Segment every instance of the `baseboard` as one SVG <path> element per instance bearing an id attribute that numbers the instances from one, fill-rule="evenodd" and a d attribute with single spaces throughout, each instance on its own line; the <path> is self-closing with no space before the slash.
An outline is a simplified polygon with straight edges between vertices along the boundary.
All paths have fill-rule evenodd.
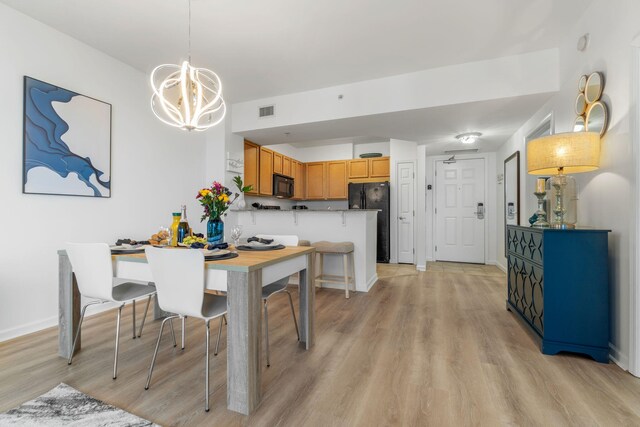
<path id="1" fill-rule="evenodd" d="M 507 270 L 506 266 L 505 266 L 500 263 L 496 261 L 489 261 L 485 263 L 488 265 L 493 265 L 497 267 L 501 270 L 506 273 L 507 271 Z"/>
<path id="2" fill-rule="evenodd" d="M 425 270 L 426 272 L 426 264 L 422 265 L 416 265 L 416 270 L 424 272 Z"/>
<path id="3" fill-rule="evenodd" d="M 0 331 L 0 342 L 7 341 L 21 336 L 30 334 L 45 329 L 52 327 L 57 326 L 58 322 L 58 316 L 53 316 L 48 318 L 33 322 L 13 328 L 7 329 Z"/>
<path id="4" fill-rule="evenodd" d="M 6 341 L 53 327 L 58 327 L 58 315 L 51 317 L 1 331 L 0 332 L 0 342 Z M 89 306 L 86 311 L 85 317 L 91 317 L 117 307 L 117 303 L 106 303 L 98 305 Z M 138 302 L 147 300 L 144 298 L 136 302 Z"/>
<path id="5" fill-rule="evenodd" d="M 621 353 L 619 349 L 613 344 L 609 342 L 609 350 L 610 348 L 609 356 L 610 360 L 627 372 L 629 368 L 629 360 L 628 355 Z"/>
<path id="6" fill-rule="evenodd" d="M 374 274 L 367 284 L 367 293 L 373 287 L 378 280 L 378 278 L 377 274 Z"/>

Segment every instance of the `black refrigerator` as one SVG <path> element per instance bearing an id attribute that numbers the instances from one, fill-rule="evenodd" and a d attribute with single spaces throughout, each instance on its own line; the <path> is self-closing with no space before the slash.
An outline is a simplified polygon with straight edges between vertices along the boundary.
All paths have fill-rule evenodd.
<path id="1" fill-rule="evenodd" d="M 388 263 L 390 258 L 390 189 L 389 182 L 362 183 L 349 183 L 348 187 L 349 191 L 349 209 L 375 209 L 379 210 L 377 217 L 377 262 Z"/>

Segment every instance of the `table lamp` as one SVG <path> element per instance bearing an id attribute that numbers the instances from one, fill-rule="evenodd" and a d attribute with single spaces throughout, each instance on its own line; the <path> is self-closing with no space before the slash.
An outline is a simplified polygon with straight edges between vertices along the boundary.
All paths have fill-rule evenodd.
<path id="1" fill-rule="evenodd" d="M 572 132 L 552 135 L 530 141 L 527 146 L 527 159 L 528 173 L 532 175 L 551 175 L 549 188 L 551 192 L 551 210 L 553 214 L 550 223 L 550 228 L 567 229 L 574 229 L 577 219 L 576 192 L 575 179 L 565 173 L 579 173 L 593 171 L 599 169 L 600 151 L 600 134 L 593 132 Z"/>

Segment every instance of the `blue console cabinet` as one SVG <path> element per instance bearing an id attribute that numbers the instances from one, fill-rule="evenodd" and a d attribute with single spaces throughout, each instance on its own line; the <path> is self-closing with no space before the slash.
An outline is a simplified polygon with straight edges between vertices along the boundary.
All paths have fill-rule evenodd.
<path id="1" fill-rule="evenodd" d="M 517 314 L 540 340 L 542 354 L 556 354 L 562 351 L 587 354 L 600 363 L 609 363 L 609 289 L 608 266 L 608 230 L 580 229 L 572 230 L 541 229 L 509 225 L 507 229 L 507 249 L 508 279 L 507 309 Z"/>

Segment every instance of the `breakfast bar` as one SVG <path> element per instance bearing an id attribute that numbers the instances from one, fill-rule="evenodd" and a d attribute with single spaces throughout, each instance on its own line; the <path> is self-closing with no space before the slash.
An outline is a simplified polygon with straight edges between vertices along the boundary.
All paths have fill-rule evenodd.
<path id="1" fill-rule="evenodd" d="M 261 288 L 281 278 L 300 273 L 299 304 L 300 342 L 307 351 L 314 345 L 315 297 L 313 267 L 315 249 L 308 247 L 287 247 L 281 250 L 258 252 L 240 252 L 237 258 L 205 262 L 207 288 L 211 288 L 217 275 L 227 273 L 228 292 L 227 297 L 228 322 L 227 343 L 227 405 L 228 409 L 248 415 L 260 404 L 261 398 L 262 341 Z M 59 356 L 67 358 L 72 350 L 72 341 L 77 328 L 80 315 L 80 295 L 67 254 L 62 249 L 59 254 Z M 148 281 L 152 280 L 145 254 L 112 255 L 115 276 Z M 75 351 L 81 350 L 80 340 Z M 171 250 L 189 250 L 185 249 L 166 249 Z"/>

